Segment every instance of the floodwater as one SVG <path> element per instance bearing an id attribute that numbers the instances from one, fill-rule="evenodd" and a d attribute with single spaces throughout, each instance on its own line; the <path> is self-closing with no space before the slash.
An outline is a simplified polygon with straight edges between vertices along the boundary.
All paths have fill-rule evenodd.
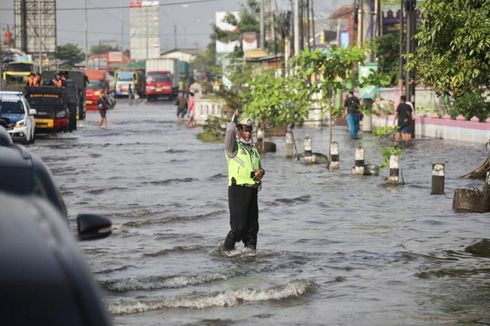
<path id="1" fill-rule="evenodd" d="M 364 145 L 368 163 L 380 164 L 379 145 L 372 135 L 365 134 L 357 141 L 350 140 L 345 126 L 334 127 L 334 137 L 340 146 L 340 171 L 330 172 L 322 165 L 304 166 L 301 161 L 285 158 L 284 138 L 274 138 L 279 151 L 262 156 L 266 173 L 262 190 L 259 194 L 260 226 L 257 252 L 245 251 L 242 243 L 228 256 L 222 251 L 221 245 L 229 229 L 226 166 L 222 144 L 201 143 L 195 136 L 201 128 L 191 129 L 176 125 L 175 107 L 168 102 L 146 103 L 131 106 L 123 100 L 108 112 L 108 129 L 97 129 L 98 112 L 89 112 L 77 132 L 39 139 L 31 148 L 48 164 L 64 196 L 72 221 L 78 213 L 98 213 L 108 216 L 113 221 L 113 234 L 107 239 L 79 244 L 100 286 L 106 303 L 116 325 L 478 325 L 490 325 L 490 259 L 476 257 L 463 251 L 466 246 L 488 237 L 490 214 L 455 213 L 452 209 L 452 197 L 456 188 L 480 187 L 483 182 L 459 179 L 461 175 L 479 166 L 488 155 L 483 146 L 438 140 L 420 139 L 401 157 L 400 165 L 406 185 L 397 187 L 386 186 L 383 176 L 389 175 L 387 169 L 381 171 L 381 176 L 360 177 L 351 175 L 355 146 Z M 313 137 L 313 152 L 327 153 L 328 133 L 326 129 L 295 129 L 295 137 L 299 150 L 306 134 Z M 433 161 L 446 163 L 446 195 L 431 196 L 431 168 Z"/>

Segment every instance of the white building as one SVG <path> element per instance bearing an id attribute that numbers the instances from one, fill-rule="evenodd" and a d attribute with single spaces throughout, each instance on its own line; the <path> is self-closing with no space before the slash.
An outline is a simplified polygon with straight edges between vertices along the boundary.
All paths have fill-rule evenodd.
<path id="1" fill-rule="evenodd" d="M 134 0 L 129 3 L 130 17 L 130 44 L 131 58 L 135 60 L 145 60 L 151 58 L 158 58 L 160 55 L 160 42 L 159 1 L 148 1 Z"/>

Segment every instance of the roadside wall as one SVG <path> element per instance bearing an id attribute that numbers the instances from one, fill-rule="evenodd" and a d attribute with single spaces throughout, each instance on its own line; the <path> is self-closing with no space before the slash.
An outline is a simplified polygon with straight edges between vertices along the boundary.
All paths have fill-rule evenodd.
<path id="1" fill-rule="evenodd" d="M 195 104 L 195 114 L 194 118 L 197 125 L 204 125 L 208 117 L 216 117 L 220 118 L 224 116 L 224 101 L 220 100 L 210 99 L 196 99 Z"/>
<path id="2" fill-rule="evenodd" d="M 486 144 L 490 139 L 490 118 L 485 122 L 478 122 L 478 120 L 475 116 L 471 121 L 466 121 L 463 116 L 458 116 L 455 120 L 447 116 L 442 118 L 432 117 L 428 117 L 424 115 L 417 115 L 415 119 L 415 133 L 417 137 L 426 137 L 475 143 Z M 394 115 L 388 115 L 390 116 L 372 117 L 372 123 L 374 127 L 389 126 L 393 126 Z"/>

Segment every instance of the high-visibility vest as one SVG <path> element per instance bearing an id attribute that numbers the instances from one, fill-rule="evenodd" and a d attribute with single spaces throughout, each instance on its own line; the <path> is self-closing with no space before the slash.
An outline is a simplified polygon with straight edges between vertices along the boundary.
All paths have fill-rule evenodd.
<path id="1" fill-rule="evenodd" d="M 249 149 L 241 143 L 238 143 L 238 149 L 237 153 L 235 157 L 230 157 L 225 153 L 228 165 L 228 176 L 229 186 L 234 185 L 251 185 L 251 186 L 260 184 L 260 181 L 257 181 L 252 178 L 251 174 L 253 171 L 257 171 L 260 167 L 260 156 L 256 148 L 252 147 Z"/>
<path id="2" fill-rule="evenodd" d="M 29 77 L 27 82 L 28 86 L 36 86 L 36 82 L 35 77 Z"/>

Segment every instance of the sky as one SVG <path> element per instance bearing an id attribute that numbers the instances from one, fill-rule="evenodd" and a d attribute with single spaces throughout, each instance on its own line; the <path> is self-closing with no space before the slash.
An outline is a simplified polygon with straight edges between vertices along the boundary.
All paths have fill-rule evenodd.
<path id="1" fill-rule="evenodd" d="M 246 0 L 160 0 L 160 43 L 162 51 L 174 49 L 175 45 L 174 26 L 177 31 L 177 48 L 195 48 L 204 49 L 210 41 L 211 28 L 216 11 L 240 11 Z M 88 43 L 89 47 L 100 42 L 108 42 L 115 45 L 123 43 L 123 49 L 129 49 L 129 0 L 87 0 L 88 16 Z M 85 51 L 85 0 L 57 0 L 57 44 L 62 45 L 68 43 L 78 44 L 81 49 Z M 315 16 L 322 20 L 339 5 L 354 2 L 347 0 L 315 0 Z M 0 0 L 0 28 L 4 31 L 8 24 L 13 27 L 13 0 Z M 290 0 L 273 0 L 279 9 L 290 8 Z"/>

